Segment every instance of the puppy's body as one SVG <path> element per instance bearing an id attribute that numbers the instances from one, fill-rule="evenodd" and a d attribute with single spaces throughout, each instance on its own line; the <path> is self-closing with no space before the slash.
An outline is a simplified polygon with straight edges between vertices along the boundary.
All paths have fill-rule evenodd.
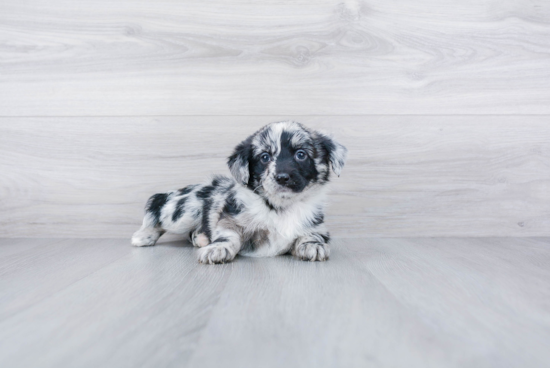
<path id="1" fill-rule="evenodd" d="M 345 148 L 323 134 L 309 130 L 297 123 L 291 122 L 272 123 L 261 129 L 237 146 L 228 163 L 234 179 L 217 175 L 211 182 L 200 185 L 191 185 L 176 191 L 154 195 L 148 201 L 142 227 L 133 236 L 132 243 L 137 246 L 153 245 L 164 232 L 189 234 L 194 245 L 200 247 L 199 261 L 203 263 L 221 263 L 232 260 L 238 253 L 251 256 L 273 256 L 290 252 L 303 260 L 322 261 L 329 257 L 329 235 L 324 225 L 324 204 L 330 173 L 330 165 L 338 175 L 343 166 L 347 152 Z"/>

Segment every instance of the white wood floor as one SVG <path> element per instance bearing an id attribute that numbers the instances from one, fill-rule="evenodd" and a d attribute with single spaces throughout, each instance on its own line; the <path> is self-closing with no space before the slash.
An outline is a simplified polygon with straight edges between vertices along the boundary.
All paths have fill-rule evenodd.
<path id="1" fill-rule="evenodd" d="M 7 367 L 411 367 L 549 367 L 550 360 L 550 238 L 357 238 L 336 240 L 330 260 L 325 263 L 305 263 L 288 256 L 264 259 L 238 258 L 232 263 L 217 266 L 197 265 L 194 248 L 183 242 L 165 242 L 151 248 L 132 248 L 126 239 L 5 239 L 0 241 L 0 367 Z"/>

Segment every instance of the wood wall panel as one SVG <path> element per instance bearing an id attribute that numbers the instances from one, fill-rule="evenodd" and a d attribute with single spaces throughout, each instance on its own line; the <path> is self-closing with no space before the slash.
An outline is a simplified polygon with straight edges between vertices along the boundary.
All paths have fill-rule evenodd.
<path id="1" fill-rule="evenodd" d="M 137 0 L 105 1 L 32 0 L 23 2 L 5 1 L 0 4 L 0 234 L 6 236 L 38 236 L 127 237 L 137 225 L 147 195 L 198 181 L 215 172 L 227 172 L 223 162 L 235 143 L 266 122 L 290 118 L 334 131 L 351 150 L 351 158 L 342 178 L 335 182 L 328 219 L 338 236 L 440 236 L 546 235 L 550 234 L 548 163 L 550 100 L 550 3 L 541 0 L 423 1 L 344 0 L 297 1 L 269 0 L 256 4 L 246 0 L 216 1 Z"/>
<path id="2" fill-rule="evenodd" d="M 341 237 L 352 236 L 550 236 L 550 133 L 548 116 L 343 116 L 308 117 L 302 116 L 293 118 L 312 127 L 332 131 L 337 139 L 350 149 L 350 157 L 341 177 L 334 180 L 327 220 L 333 234 Z M 249 117 L 237 116 L 215 117 L 130 117 L 0 118 L 0 235 L 6 237 L 128 237 L 140 224 L 143 205 L 150 194 L 177 188 L 203 180 L 213 173 L 228 173 L 224 160 L 235 145 L 263 124 L 294 117 L 289 116 Z"/>
<path id="3" fill-rule="evenodd" d="M 148 1 L 122 0 L 32 1 L 3 1 L 0 5 L 0 116 L 272 115 L 451 114 L 550 114 L 550 2 L 543 0 L 420 1 L 398 0 L 343 1 L 339 0 L 292 1 L 274 0 L 255 3 L 248 1 Z"/>

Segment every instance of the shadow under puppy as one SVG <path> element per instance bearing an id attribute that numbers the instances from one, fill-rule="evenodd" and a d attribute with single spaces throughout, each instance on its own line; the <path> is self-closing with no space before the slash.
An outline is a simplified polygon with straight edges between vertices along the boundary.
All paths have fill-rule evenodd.
<path id="1" fill-rule="evenodd" d="M 329 258 L 329 234 L 324 225 L 324 208 L 327 186 L 331 176 L 330 167 L 339 177 L 347 155 L 347 149 L 325 134 L 311 130 L 298 123 L 289 121 L 272 123 L 262 128 L 238 145 L 227 161 L 233 178 L 217 176 L 210 182 L 200 185 L 190 185 L 179 190 L 154 195 L 148 200 L 142 227 L 132 236 L 132 244 L 136 246 L 152 246 L 165 231 L 180 234 L 189 234 L 193 245 L 199 247 L 199 262 L 212 264 L 232 261 L 237 254 L 259 257 L 280 255 L 289 252 L 302 260 L 323 261 Z"/>

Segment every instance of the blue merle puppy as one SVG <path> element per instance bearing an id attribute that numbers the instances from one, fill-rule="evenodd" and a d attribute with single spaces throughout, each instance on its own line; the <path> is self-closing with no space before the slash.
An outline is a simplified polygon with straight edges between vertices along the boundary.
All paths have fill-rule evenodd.
<path id="1" fill-rule="evenodd" d="M 132 244 L 136 246 L 152 246 L 165 231 L 181 234 L 189 234 L 191 242 L 199 248 L 199 262 L 211 264 L 229 262 L 238 254 L 259 257 L 275 256 L 290 252 L 300 259 L 310 261 L 326 261 L 329 256 L 329 234 L 324 225 L 324 206 L 328 183 L 331 176 L 330 168 L 338 177 L 346 161 L 347 149 L 325 134 L 311 130 L 296 122 L 287 121 L 270 124 L 262 128 L 238 145 L 227 161 L 233 178 L 217 176 L 206 184 L 190 185 L 179 190 L 154 195 L 148 200 L 142 226 L 132 237 Z"/>

